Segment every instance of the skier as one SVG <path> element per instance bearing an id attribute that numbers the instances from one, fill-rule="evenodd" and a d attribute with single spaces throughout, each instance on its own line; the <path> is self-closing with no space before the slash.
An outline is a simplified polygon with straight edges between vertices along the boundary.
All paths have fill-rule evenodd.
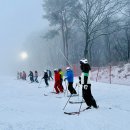
<path id="1" fill-rule="evenodd" d="M 39 83 L 38 78 L 38 72 L 36 70 L 35 73 L 34 77 L 35 77 L 34 81 L 37 83 Z"/>
<path id="2" fill-rule="evenodd" d="M 90 71 L 91 69 L 89 64 L 88 63 L 87 59 L 81 59 L 80 62 L 80 67 L 82 71 L 81 76 L 80 78 L 79 76 L 79 82 L 82 86 L 82 94 L 83 98 L 85 101 L 89 109 L 90 108 L 91 108 L 92 105 L 94 108 L 98 108 L 98 107 L 94 98 L 91 93 L 91 89 L 90 76 Z"/>
<path id="3" fill-rule="evenodd" d="M 47 70 L 44 70 L 44 75 L 42 79 L 44 79 L 46 86 L 49 86 L 48 81 L 48 75 Z"/>
<path id="4" fill-rule="evenodd" d="M 49 80 L 52 79 L 53 81 L 52 74 L 51 70 L 47 70 L 49 78 Z"/>
<path id="5" fill-rule="evenodd" d="M 54 70 L 54 74 L 55 82 L 54 87 L 56 91 L 56 94 L 59 94 L 60 91 L 62 94 L 63 90 L 63 89 L 61 85 L 61 78 L 59 73 L 57 69 Z"/>
<path id="6" fill-rule="evenodd" d="M 61 81 L 60 81 L 63 91 L 64 89 L 64 88 L 62 84 L 63 80 L 63 73 L 62 69 L 59 69 L 58 72 L 59 72 Z"/>
<path id="7" fill-rule="evenodd" d="M 28 76 L 29 78 L 30 76 L 30 80 L 32 84 L 34 81 L 34 76 L 32 71 L 31 70 Z"/>
<path id="8" fill-rule="evenodd" d="M 25 71 L 23 71 L 22 78 L 24 80 L 26 80 L 26 75 Z"/>
<path id="9" fill-rule="evenodd" d="M 68 89 L 71 94 L 77 94 L 76 90 L 73 88 L 73 81 L 74 77 L 73 72 L 70 67 L 67 67 L 66 70 L 66 78 L 63 80 L 66 81 L 67 79 L 68 83 Z"/>

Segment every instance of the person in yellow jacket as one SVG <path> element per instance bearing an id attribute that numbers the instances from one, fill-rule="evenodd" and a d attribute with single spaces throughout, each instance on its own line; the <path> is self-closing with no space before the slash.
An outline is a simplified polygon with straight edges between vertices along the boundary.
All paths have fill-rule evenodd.
<path id="1" fill-rule="evenodd" d="M 63 74 L 64 76 L 62 69 L 59 69 L 58 71 L 60 75 L 61 81 L 60 82 L 63 89 L 64 90 L 62 83 L 63 81 Z"/>

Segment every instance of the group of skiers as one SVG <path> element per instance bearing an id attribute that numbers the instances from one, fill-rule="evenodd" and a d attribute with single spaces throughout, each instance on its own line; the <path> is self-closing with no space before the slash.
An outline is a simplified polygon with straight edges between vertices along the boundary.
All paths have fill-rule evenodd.
<path id="1" fill-rule="evenodd" d="M 98 107 L 94 98 L 92 95 L 91 90 L 91 85 L 90 78 L 91 72 L 91 68 L 87 60 L 88 59 L 81 59 L 80 62 L 80 67 L 82 72 L 80 77 L 79 75 L 79 83 L 77 84 L 80 84 L 79 87 L 81 84 L 82 88 L 82 96 L 84 100 L 88 107 L 89 108 L 91 108 L 92 105 L 94 108 L 98 108 Z M 56 92 L 56 94 L 63 93 L 65 91 L 63 86 L 62 84 L 64 80 L 66 82 L 67 79 L 68 83 L 68 89 L 71 95 L 77 94 L 76 90 L 74 89 L 76 88 L 73 88 L 74 77 L 73 70 L 72 71 L 71 67 L 67 67 L 66 70 L 65 78 L 63 80 L 64 75 L 62 69 L 55 69 L 54 72 L 54 88 Z M 44 76 L 41 78 L 44 79 L 46 86 L 49 86 L 48 80 L 52 79 L 53 80 L 52 74 L 50 70 L 44 70 Z M 31 70 L 28 76 L 29 77 L 30 77 L 31 84 L 32 82 L 36 82 L 39 83 L 38 78 L 38 73 L 39 72 L 35 71 L 34 76 L 32 71 Z M 24 70 L 23 73 L 18 73 L 19 77 L 22 79 L 26 80 L 26 74 Z"/>
<path id="2" fill-rule="evenodd" d="M 30 71 L 28 77 L 30 77 L 31 84 L 32 83 L 34 82 L 39 83 L 38 78 L 39 74 L 38 76 L 38 71 L 35 71 L 33 74 L 33 71 Z M 44 70 L 44 75 L 42 79 L 46 80 L 45 81 L 45 83 L 48 87 L 49 83 L 48 85 L 48 80 L 52 79 L 53 80 L 52 74 L 50 70 Z M 24 71 L 22 72 L 17 72 L 17 79 L 21 79 L 26 80 L 27 76 L 26 72 Z"/>
<path id="3" fill-rule="evenodd" d="M 32 71 L 30 71 L 28 77 L 30 77 L 31 84 L 32 83 L 34 82 L 39 83 L 38 78 L 38 72 L 36 71 L 35 70 L 34 75 Z"/>
<path id="4" fill-rule="evenodd" d="M 17 72 L 17 79 L 27 80 L 26 79 L 26 72 L 24 71 L 22 72 Z"/>
<path id="5" fill-rule="evenodd" d="M 39 83 L 38 80 L 38 72 L 36 70 L 34 75 L 32 71 L 30 71 L 28 77 L 30 77 L 30 79 L 31 83 L 35 81 L 35 82 Z M 17 72 L 17 79 L 19 79 L 26 80 L 27 76 L 26 72 L 24 71 L 22 72 Z"/>
<path id="6" fill-rule="evenodd" d="M 92 97 L 91 88 L 91 84 L 90 80 L 91 72 L 91 68 L 89 64 L 87 59 L 81 59 L 80 62 L 80 68 L 82 72 L 80 77 L 79 75 L 79 83 L 82 87 L 82 96 L 85 102 L 88 107 L 88 109 L 92 107 L 93 106 L 94 108 L 98 108 L 98 105 L 97 105 L 95 100 L 93 96 Z M 54 71 L 55 83 L 54 87 L 56 91 L 57 94 L 64 91 L 64 89 L 62 85 L 63 77 L 63 73 L 61 69 L 57 70 L 56 68 Z M 76 90 L 73 88 L 74 76 L 72 69 L 69 67 L 67 67 L 66 70 L 66 74 L 64 80 L 65 82 L 67 79 L 68 83 L 68 89 L 71 95 L 76 94 L 77 94 Z"/>
<path id="7" fill-rule="evenodd" d="M 71 95 L 72 94 L 77 94 L 74 88 L 73 87 L 74 75 L 72 69 L 69 67 L 67 67 L 66 70 L 65 78 L 63 80 L 64 75 L 62 69 L 55 69 L 54 72 L 54 76 L 55 82 L 54 86 L 56 93 L 56 94 L 61 93 L 64 91 L 64 88 L 62 84 L 64 80 L 65 82 L 67 79 L 68 83 L 68 89 Z"/>
<path id="8" fill-rule="evenodd" d="M 44 79 L 46 86 L 49 86 L 48 80 L 53 79 L 52 76 L 52 74 L 50 70 L 44 70 L 44 76 L 41 78 Z M 35 71 L 33 76 L 33 72 L 31 70 L 28 76 L 29 77 L 30 77 L 31 84 L 32 82 L 36 82 L 39 83 L 38 78 L 38 73 L 39 72 Z"/>

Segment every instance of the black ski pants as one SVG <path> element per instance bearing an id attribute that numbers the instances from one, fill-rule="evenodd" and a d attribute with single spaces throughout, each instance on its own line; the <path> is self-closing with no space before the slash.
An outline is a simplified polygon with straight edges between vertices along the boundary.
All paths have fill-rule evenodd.
<path id="1" fill-rule="evenodd" d="M 45 78 L 44 80 L 46 85 L 49 86 L 48 81 L 49 80 Z"/>
<path id="2" fill-rule="evenodd" d="M 92 106 L 95 108 L 97 108 L 97 105 L 95 100 L 91 93 L 91 84 L 87 84 L 87 87 L 84 87 L 84 84 L 82 87 L 82 94 L 83 98 L 85 101 L 87 105 L 87 106 L 91 107 Z"/>
<path id="3" fill-rule="evenodd" d="M 68 85 L 68 89 L 71 94 L 77 94 L 76 90 L 73 88 L 73 82 L 69 82 Z"/>

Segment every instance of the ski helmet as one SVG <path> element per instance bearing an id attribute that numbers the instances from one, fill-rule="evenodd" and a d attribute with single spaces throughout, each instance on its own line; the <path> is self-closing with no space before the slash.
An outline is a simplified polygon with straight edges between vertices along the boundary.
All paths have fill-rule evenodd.
<path id="1" fill-rule="evenodd" d="M 57 72 L 58 70 L 59 69 L 54 69 L 54 72 Z"/>
<path id="2" fill-rule="evenodd" d="M 67 67 L 66 70 L 70 70 L 70 67 Z"/>
<path id="3" fill-rule="evenodd" d="M 47 72 L 47 70 L 44 70 L 44 72 Z"/>
<path id="4" fill-rule="evenodd" d="M 81 59 L 80 62 L 80 64 L 87 64 L 88 62 L 88 60 L 84 58 L 85 59 Z"/>

